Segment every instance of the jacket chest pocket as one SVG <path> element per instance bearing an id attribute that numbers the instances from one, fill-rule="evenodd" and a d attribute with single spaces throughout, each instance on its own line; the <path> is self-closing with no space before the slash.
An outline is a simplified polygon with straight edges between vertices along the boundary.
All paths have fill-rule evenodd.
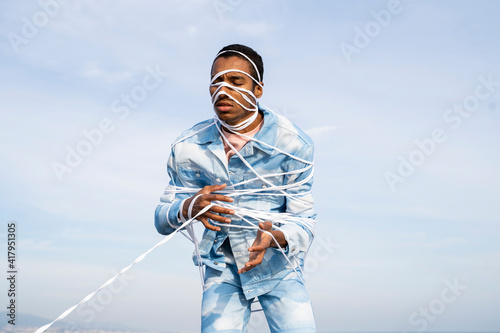
<path id="1" fill-rule="evenodd" d="M 244 189 L 259 189 L 263 191 L 271 190 L 272 186 L 282 186 L 284 181 L 284 176 L 273 176 L 269 177 L 264 174 L 260 174 L 265 181 L 262 180 L 256 176 L 252 173 L 248 173 L 244 175 L 244 182 L 245 180 Z"/>
<path id="2" fill-rule="evenodd" d="M 266 211 L 274 210 L 283 205 L 284 201 L 284 198 L 280 191 L 272 190 L 272 185 L 265 182 L 260 179 L 256 179 L 254 174 L 245 175 L 245 181 L 249 181 L 244 184 L 245 189 L 251 190 L 255 190 L 257 193 L 247 196 L 247 200 L 249 201 L 250 205 L 257 209 L 257 210 Z M 274 177 L 265 177 L 264 179 L 274 185 L 279 186 L 283 184 L 282 176 L 276 176 Z"/>
<path id="3" fill-rule="evenodd" d="M 189 187 L 197 187 L 201 188 L 208 185 L 212 185 L 212 180 L 210 176 L 204 171 L 196 167 L 188 166 L 179 166 L 178 171 L 179 177 L 184 186 Z"/>

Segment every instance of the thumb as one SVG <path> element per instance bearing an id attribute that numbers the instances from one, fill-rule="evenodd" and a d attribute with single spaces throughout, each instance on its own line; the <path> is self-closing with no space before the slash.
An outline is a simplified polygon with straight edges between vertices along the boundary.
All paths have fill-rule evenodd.
<path id="1" fill-rule="evenodd" d="M 272 223 L 270 221 L 266 221 L 262 223 L 261 221 L 259 224 L 259 228 L 263 229 L 264 230 L 268 231 L 272 229 Z"/>

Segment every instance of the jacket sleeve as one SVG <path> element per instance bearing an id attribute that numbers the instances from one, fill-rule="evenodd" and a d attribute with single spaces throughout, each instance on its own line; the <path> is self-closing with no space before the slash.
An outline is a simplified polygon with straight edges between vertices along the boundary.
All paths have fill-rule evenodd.
<path id="1" fill-rule="evenodd" d="M 167 164 L 167 172 L 170 177 L 170 181 L 163 194 L 160 198 L 160 202 L 155 211 L 155 227 L 160 234 L 167 235 L 171 233 L 179 227 L 182 223 L 178 218 L 178 213 L 185 199 L 186 199 L 190 196 L 186 193 L 176 193 L 174 190 L 176 186 L 183 186 L 178 176 L 175 159 L 174 151 L 173 148 Z"/>
<path id="2" fill-rule="evenodd" d="M 288 255 L 297 255 L 298 253 L 307 251 L 314 237 L 314 229 L 316 214 L 313 206 L 314 202 L 311 192 L 313 181 L 312 175 L 313 173 L 313 167 L 311 167 L 300 173 L 288 175 L 286 178 L 286 184 L 299 183 L 307 179 L 309 179 L 302 184 L 291 188 L 285 191 L 294 197 L 286 197 L 286 212 L 301 219 L 293 219 L 288 223 L 281 226 L 280 229 L 283 232 L 288 244 L 286 251 Z M 311 142 L 310 144 L 305 144 L 296 156 L 306 161 L 313 162 L 314 148 Z M 287 171 L 289 172 L 306 168 L 312 165 L 293 159 L 290 163 Z"/>

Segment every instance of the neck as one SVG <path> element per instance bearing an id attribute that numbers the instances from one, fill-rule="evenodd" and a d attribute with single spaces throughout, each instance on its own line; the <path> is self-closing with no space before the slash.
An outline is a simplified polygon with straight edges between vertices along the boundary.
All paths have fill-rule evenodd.
<path id="1" fill-rule="evenodd" d="M 249 125 L 245 128 L 241 130 L 235 131 L 243 134 L 251 131 L 258 127 L 261 122 L 262 122 L 263 118 L 263 114 L 259 111 L 258 112 L 256 119 Z M 223 129 L 227 132 L 233 132 L 229 130 L 223 126 Z"/>

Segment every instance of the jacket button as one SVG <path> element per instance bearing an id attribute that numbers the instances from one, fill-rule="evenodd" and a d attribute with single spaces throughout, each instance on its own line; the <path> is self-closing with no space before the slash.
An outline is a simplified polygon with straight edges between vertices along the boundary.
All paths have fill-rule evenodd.
<path id="1" fill-rule="evenodd" d="M 217 243 L 218 240 L 216 239 L 215 238 L 214 243 Z"/>
<path id="2" fill-rule="evenodd" d="M 218 265 L 218 262 L 216 261 L 213 262 L 215 263 L 213 264 Z"/>
<path id="3" fill-rule="evenodd" d="M 197 171 L 195 175 L 197 176 L 195 177 L 199 177 L 202 175 L 198 172 Z"/>

